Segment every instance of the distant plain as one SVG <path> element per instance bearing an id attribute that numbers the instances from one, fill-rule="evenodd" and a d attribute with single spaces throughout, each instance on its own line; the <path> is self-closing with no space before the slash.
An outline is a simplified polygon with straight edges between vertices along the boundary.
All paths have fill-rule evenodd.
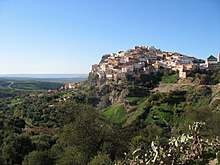
<path id="1" fill-rule="evenodd" d="M 67 83 L 72 83 L 81 82 L 87 80 L 87 76 L 86 74 L 76 75 L 69 75 L 63 74 L 65 75 L 59 74 L 46 74 L 39 75 L 35 74 L 36 75 L 0 75 L 0 88 L 7 89 L 26 90 L 53 90 L 58 89 L 63 86 Z"/>

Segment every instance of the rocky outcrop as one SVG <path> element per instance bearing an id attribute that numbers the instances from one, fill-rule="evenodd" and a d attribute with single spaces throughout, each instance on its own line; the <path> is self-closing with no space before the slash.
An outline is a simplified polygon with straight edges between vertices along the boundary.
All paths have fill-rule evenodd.
<path id="1" fill-rule="evenodd" d="M 125 98 L 128 94 L 129 90 L 127 89 L 114 89 L 113 91 L 112 89 L 111 95 L 110 93 L 109 99 L 113 105 L 114 104 L 123 103 Z"/>

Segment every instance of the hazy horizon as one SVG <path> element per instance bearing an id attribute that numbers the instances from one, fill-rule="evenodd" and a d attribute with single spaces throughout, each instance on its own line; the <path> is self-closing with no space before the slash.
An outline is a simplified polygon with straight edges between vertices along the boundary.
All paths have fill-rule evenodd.
<path id="1" fill-rule="evenodd" d="M 68 78 L 66 79 L 71 78 L 69 79 L 74 78 L 87 78 L 88 76 L 88 74 L 53 74 L 55 73 L 48 74 L 44 74 L 40 73 L 42 74 L 0 74 L 0 78 Z"/>

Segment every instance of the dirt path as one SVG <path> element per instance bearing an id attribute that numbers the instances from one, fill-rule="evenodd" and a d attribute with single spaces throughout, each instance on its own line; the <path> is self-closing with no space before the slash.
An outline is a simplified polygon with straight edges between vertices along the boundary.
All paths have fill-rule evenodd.
<path id="1" fill-rule="evenodd" d="M 154 92 L 159 91 L 157 92 L 163 93 L 167 93 L 171 91 L 179 90 L 183 90 L 183 91 L 187 90 L 192 87 L 196 86 L 197 85 L 190 83 L 192 84 L 176 84 L 178 83 L 173 84 L 169 84 L 161 83 L 160 85 L 152 90 Z"/>
<path id="2" fill-rule="evenodd" d="M 52 135 L 60 133 L 59 132 L 59 128 L 54 128 L 40 127 L 35 126 L 30 123 L 26 121 L 25 120 L 26 126 L 26 127 L 21 130 L 24 132 L 30 132 L 45 133 L 52 134 Z"/>
<path id="3" fill-rule="evenodd" d="M 191 83 L 183 83 L 167 84 L 161 83 L 160 85 L 152 90 L 154 92 L 158 91 L 158 92 L 162 93 L 166 93 L 177 90 L 181 90 L 185 91 L 189 89 L 190 88 L 195 87 L 199 87 L 206 86 L 211 88 L 212 90 L 212 96 L 214 96 L 218 93 L 220 92 L 220 84 L 214 85 L 199 85 Z"/>
<path id="4" fill-rule="evenodd" d="M 6 87 L 12 89 L 12 84 L 13 86 L 14 82 L 10 81 L 10 84 Z"/>

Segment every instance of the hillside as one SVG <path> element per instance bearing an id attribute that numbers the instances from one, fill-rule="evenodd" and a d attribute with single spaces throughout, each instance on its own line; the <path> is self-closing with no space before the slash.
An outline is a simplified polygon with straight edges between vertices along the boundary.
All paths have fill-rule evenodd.
<path id="1" fill-rule="evenodd" d="M 71 164 L 82 165 L 86 164 L 93 165 L 101 164 L 104 162 L 107 164 L 147 164 L 182 164 L 207 164 L 217 160 L 220 149 L 220 142 L 218 138 L 220 134 L 219 124 L 220 120 L 220 70 L 217 68 L 213 69 L 207 68 L 202 70 L 198 68 L 187 73 L 187 78 L 179 77 L 179 72 L 171 68 L 161 67 L 157 70 L 151 66 L 152 72 L 142 72 L 143 70 L 136 70 L 122 74 L 115 79 L 114 75 L 108 77 L 104 71 L 100 76 L 101 71 L 99 67 L 111 56 L 107 55 L 102 58 L 100 64 L 96 66 L 99 70 L 94 70 L 94 66 L 87 80 L 80 83 L 67 82 L 64 88 L 45 91 L 46 90 L 28 90 L 21 88 L 11 89 L 16 85 L 30 83 L 33 85 L 40 82 L 1 81 L 1 85 L 7 88 L 0 88 L 0 164 L 6 165 L 11 164 L 37 165 L 36 162 L 46 162 L 47 165 L 61 164 L 62 165 Z M 142 73 L 137 76 L 138 71 Z"/>
<path id="2" fill-rule="evenodd" d="M 138 105 L 152 95 L 156 93 L 169 93 L 177 91 L 184 92 L 188 92 L 192 90 L 204 87 L 210 88 L 212 93 L 213 98 L 219 91 L 219 70 L 217 66 L 215 69 L 209 68 L 210 64 L 206 64 L 204 60 L 174 52 L 166 52 L 151 46 L 137 46 L 126 51 L 120 51 L 116 53 L 107 54 L 103 56 L 98 64 L 93 65 L 92 69 L 89 75 L 88 81 L 84 84 L 86 99 L 90 101 L 95 106 L 101 109 L 111 106 L 125 105 L 126 113 L 127 118 L 133 118 L 132 121 L 142 114 L 146 115 L 144 111 L 136 112 Z M 185 73 L 185 77 L 181 77 L 183 73 Z M 135 111 L 138 115 L 132 115 Z M 129 100 L 129 98 L 133 98 L 134 101 Z M 181 68 L 186 68 L 183 70 L 179 69 Z"/>

